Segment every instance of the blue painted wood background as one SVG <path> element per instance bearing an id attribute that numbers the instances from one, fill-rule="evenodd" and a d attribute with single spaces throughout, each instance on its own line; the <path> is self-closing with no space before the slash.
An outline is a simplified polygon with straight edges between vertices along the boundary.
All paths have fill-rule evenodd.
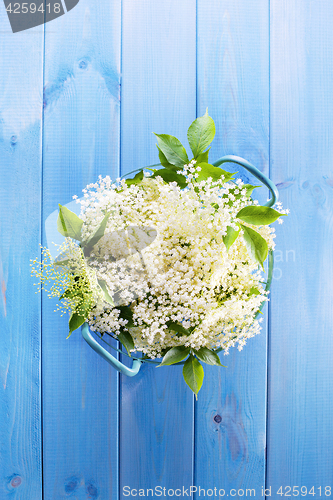
<path id="1" fill-rule="evenodd" d="M 261 488 L 267 488 L 273 500 L 308 492 L 303 498 L 329 497 L 333 481 L 333 388 L 332 384 L 333 266 L 332 251 L 333 211 L 333 3 L 329 0 L 103 0 L 81 0 L 73 10 L 46 25 L 12 34 L 4 6 L 0 5 L 0 249 L 0 499 L 41 500 L 87 499 L 112 500 L 128 498 L 126 486 L 152 496 L 148 489 L 160 486 L 162 495 L 181 494 L 181 498 L 203 499 L 201 488 L 214 498 L 251 496 L 263 497 Z M 50 300 L 35 294 L 29 266 L 44 239 L 44 219 L 61 203 L 67 203 L 100 174 L 115 176 L 157 161 L 154 132 L 174 134 L 185 142 L 187 126 L 208 107 L 218 127 L 211 158 L 232 154 L 244 156 L 272 178 L 280 189 L 281 200 L 292 213 L 277 230 L 276 266 L 271 297 L 262 334 L 251 340 L 241 353 L 232 352 L 226 360 L 227 370 L 207 368 L 203 387 L 196 403 L 176 367 L 159 369 L 145 365 L 133 380 L 118 375 L 83 342 L 78 331 L 67 341 L 66 319 L 58 317 Z M 199 490 L 187 497 L 191 485 Z"/>

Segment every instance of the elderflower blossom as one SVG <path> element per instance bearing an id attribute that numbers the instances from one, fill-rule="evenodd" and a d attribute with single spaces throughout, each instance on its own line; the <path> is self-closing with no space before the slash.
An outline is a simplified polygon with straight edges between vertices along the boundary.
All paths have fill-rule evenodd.
<path id="1" fill-rule="evenodd" d="M 81 203 L 82 235 L 87 241 L 100 225 L 106 212 L 111 212 L 104 235 L 95 245 L 91 254 L 85 259 L 92 295 L 92 306 L 87 318 L 92 331 L 117 335 L 126 326 L 127 320 L 120 317 L 120 311 L 117 307 L 129 306 L 132 312 L 134 325 L 127 327 L 134 340 L 134 350 L 141 352 L 152 358 L 160 356 L 164 349 L 182 345 L 197 350 L 203 346 L 213 350 L 220 347 L 228 354 L 229 347 L 237 345 L 240 350 L 249 338 L 260 332 L 260 320 L 255 320 L 255 316 L 263 300 L 268 300 L 263 285 L 263 276 L 256 262 L 252 261 L 242 238 L 237 238 L 228 253 L 223 241 L 229 227 L 240 230 L 233 221 L 240 209 L 254 203 L 247 195 L 240 179 L 233 183 L 223 183 L 223 179 L 214 181 L 210 178 L 201 182 L 191 183 L 200 170 L 193 160 L 183 171 L 188 183 L 187 188 L 182 190 L 175 182 L 165 183 L 161 177 L 151 178 L 144 176 L 141 183 L 128 186 L 123 179 L 115 186 L 109 177 L 99 179 L 98 183 L 89 185 L 84 191 L 84 198 L 76 201 Z M 274 230 L 268 226 L 255 226 L 256 231 L 267 241 L 269 249 L 274 248 Z M 98 287 L 93 285 L 99 281 L 104 281 L 116 307 L 112 307 L 97 293 Z M 180 324 L 192 333 L 184 335 L 169 328 L 170 322 Z M 131 238 L 137 245 L 128 242 Z"/>

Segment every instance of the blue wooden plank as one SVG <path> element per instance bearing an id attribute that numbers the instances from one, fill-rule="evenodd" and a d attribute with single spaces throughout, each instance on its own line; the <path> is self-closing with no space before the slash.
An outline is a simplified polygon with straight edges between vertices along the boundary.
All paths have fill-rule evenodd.
<path id="1" fill-rule="evenodd" d="M 313 485 L 316 497 L 325 496 L 325 486 L 332 486 L 333 469 L 332 458 L 333 439 L 331 417 L 333 408 L 332 367 L 332 285 L 333 279 L 332 256 L 332 119 L 333 109 L 332 88 L 333 66 L 333 4 L 328 0 L 314 2 L 281 2 L 273 0 L 271 4 L 271 159 L 273 178 L 280 185 L 282 201 L 292 212 L 278 232 L 279 262 L 272 297 L 270 353 L 267 471 L 268 483 L 272 488 L 272 498 L 278 498 L 277 491 L 280 485 L 286 493 L 286 486 L 305 486 L 309 491 Z"/>
<path id="2" fill-rule="evenodd" d="M 159 2 L 152 0 L 140 0 L 135 2 L 123 0 L 122 63 L 121 168 L 124 173 L 143 166 L 158 162 L 157 150 L 152 132 L 173 134 L 186 143 L 186 131 L 196 113 L 196 7 L 194 0 Z M 126 498 L 122 495 L 124 486 L 145 490 L 159 486 L 171 489 L 192 484 L 193 436 L 193 396 L 183 380 L 180 367 L 157 368 L 145 365 L 137 376 L 132 379 L 121 378 L 120 498 Z"/>
<path id="3" fill-rule="evenodd" d="M 198 70 L 198 115 L 202 114 L 207 106 L 216 124 L 216 135 L 210 155 L 212 161 L 228 154 L 238 155 L 247 159 L 268 175 L 269 139 L 269 43 L 268 1 L 264 0 L 255 2 L 210 0 L 208 9 L 206 1 L 198 0 Z M 261 335 L 249 340 L 243 351 L 231 350 L 229 356 L 221 358 L 227 368 L 206 367 L 203 388 L 199 394 L 195 415 L 195 485 L 206 490 L 217 488 L 225 491 L 225 495 L 240 497 L 243 491 L 254 489 L 257 497 L 261 496 L 261 488 L 265 481 L 266 368 L 266 329 L 264 324 Z M 267 198 L 256 189 L 256 194 L 263 203 Z M 230 164 L 230 170 L 238 170 L 241 174 L 241 168 L 233 169 Z M 240 490 L 239 495 L 230 489 Z M 267 306 L 264 311 L 267 320 Z"/>
<path id="4" fill-rule="evenodd" d="M 42 499 L 41 437 L 40 338 L 40 295 L 34 293 L 33 280 L 30 275 L 30 260 L 39 256 L 40 218 L 42 143 L 41 126 L 42 114 L 43 58 L 43 28 L 36 28 L 28 32 L 13 34 L 2 4 L 0 23 L 0 175 L 0 320 L 1 328 L 0 349 L 0 499 Z"/>
<path id="5" fill-rule="evenodd" d="M 97 3 L 89 0 L 81 0 L 76 7 L 64 16 L 46 25 L 45 48 L 46 52 L 45 65 L 44 114 L 44 170 L 43 211 L 44 219 L 57 207 L 57 203 L 66 204 L 88 184 L 97 180 L 99 174 L 115 177 L 119 176 L 119 153 L 120 107 L 119 102 L 121 1 L 117 0 L 102 0 Z M 43 304 L 43 378 L 44 490 L 45 500 L 73 497 L 78 498 L 114 499 L 118 497 L 118 374 L 83 341 L 79 329 L 66 341 L 68 331 L 67 318 L 53 312 L 55 304 L 45 297 Z"/>

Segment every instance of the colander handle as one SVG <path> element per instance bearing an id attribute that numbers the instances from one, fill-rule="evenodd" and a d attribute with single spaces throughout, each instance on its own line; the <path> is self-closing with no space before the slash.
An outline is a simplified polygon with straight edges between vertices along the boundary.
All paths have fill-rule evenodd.
<path id="1" fill-rule="evenodd" d="M 132 368 L 129 368 L 122 363 L 113 356 L 100 345 L 93 337 L 90 332 L 88 323 L 84 323 L 81 328 L 81 332 L 84 339 L 94 350 L 112 366 L 121 373 L 130 377 L 135 376 L 139 372 L 141 365 L 141 361 L 137 359 L 133 360 Z"/>
<path id="2" fill-rule="evenodd" d="M 253 165 L 246 160 L 240 157 L 232 155 L 228 155 L 221 158 L 212 164 L 216 167 L 228 162 L 233 163 L 239 164 L 251 173 L 257 178 L 270 190 L 272 197 L 264 206 L 272 207 L 278 200 L 279 195 L 275 184 L 260 171 Z"/>

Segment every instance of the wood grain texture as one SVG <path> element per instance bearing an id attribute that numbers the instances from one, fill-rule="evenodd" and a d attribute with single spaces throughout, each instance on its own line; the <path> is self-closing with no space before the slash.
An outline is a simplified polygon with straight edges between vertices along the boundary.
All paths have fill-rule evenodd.
<path id="1" fill-rule="evenodd" d="M 186 131 L 191 122 L 195 119 L 196 105 L 196 4 L 194 0 L 159 2 L 152 0 L 141 0 L 137 1 L 123 0 L 122 61 L 121 162 L 122 174 L 159 161 L 153 132 L 173 134 L 186 144 Z M 157 368 L 145 365 L 137 376 L 132 379 L 121 377 L 120 464 L 120 498 L 125 498 L 121 491 L 124 486 L 144 490 L 158 486 L 174 488 L 192 484 L 193 448 L 193 396 L 182 379 L 181 367 Z"/>
<path id="2" fill-rule="evenodd" d="M 216 124 L 216 135 L 210 155 L 211 162 L 227 154 L 237 155 L 247 159 L 268 175 L 269 141 L 269 23 L 268 2 L 264 0 L 247 3 L 243 1 L 209 1 L 209 9 L 205 1 L 198 0 L 198 37 L 197 46 L 198 60 L 197 64 L 198 84 L 198 115 L 202 115 L 207 107 Z M 222 358 L 222 363 L 228 368 L 205 367 L 205 380 L 195 410 L 195 484 L 206 490 L 210 488 L 224 489 L 227 495 L 231 489 L 255 489 L 258 498 L 265 481 L 266 368 L 266 329 L 264 324 L 261 335 L 249 340 L 243 351 L 231 350 L 229 356 Z M 254 181 L 242 168 L 226 164 L 226 168 L 238 172 L 243 179 Z M 267 199 L 257 190 L 256 195 L 262 201 Z M 263 311 L 267 321 L 267 306 Z"/>
<path id="3" fill-rule="evenodd" d="M 332 215 L 332 157 L 333 153 L 332 128 L 333 101 L 332 96 L 333 61 L 333 5 L 328 0 L 283 2 L 272 0 L 271 5 L 271 154 L 273 180 L 279 185 L 283 204 L 292 211 L 278 232 L 278 247 L 280 251 L 279 272 L 273 288 L 269 367 L 269 412 L 267 470 L 268 484 L 272 486 L 272 495 L 281 485 L 315 487 L 315 494 L 319 496 L 318 487 L 332 486 L 333 468 L 331 451 L 333 446 L 332 419 L 333 402 L 332 371 L 332 288 L 333 278 L 332 255 L 333 220 Z"/>
<path id="4" fill-rule="evenodd" d="M 42 121 L 43 47 L 43 28 L 36 28 L 28 32 L 13 34 L 2 4 L 0 23 L 0 66 L 1 70 L 0 89 L 0 322 L 1 326 L 0 351 L 0 499 L 42 499 L 40 351 L 40 294 L 34 294 L 33 279 L 30 275 L 30 260 L 39 256 L 42 143 L 41 127 Z"/>
<path id="5" fill-rule="evenodd" d="M 44 219 L 56 208 L 58 203 L 65 204 L 71 201 L 72 195 L 81 195 L 81 191 L 88 183 L 95 182 L 100 174 L 115 177 L 119 176 L 119 149 L 120 117 L 119 93 L 120 77 L 120 47 L 121 5 L 119 0 L 104 0 L 94 3 L 87 0 L 81 0 L 77 7 L 64 16 L 46 25 L 45 48 L 46 54 L 44 100 L 44 170 L 43 211 Z M 78 329 L 67 341 L 68 319 L 54 312 L 55 304 L 45 297 L 43 303 L 43 372 L 44 500 L 56 500 L 69 497 L 110 500 L 118 497 L 118 374 L 84 342 Z"/>
<path id="6" fill-rule="evenodd" d="M 333 34 L 333 6 L 330 0 L 256 0 L 190 0 L 161 2 L 154 0 L 81 0 L 74 10 L 56 20 L 24 32 L 13 34 L 2 6 L 0 23 L 0 326 L 0 499 L 31 500 L 89 499 L 110 500 L 124 499 L 123 488 L 188 488 L 192 484 L 205 489 L 222 488 L 230 498 L 230 489 L 256 489 L 256 498 L 262 498 L 261 486 L 271 487 L 271 498 L 277 500 L 279 486 L 305 486 L 323 497 L 333 477 L 332 384 L 333 265 L 332 261 L 333 219 L 332 128 Z M 205 367 L 205 379 L 196 404 L 177 367 L 156 368 L 145 364 L 135 378 L 120 376 L 83 341 L 78 330 L 67 340 L 67 319 L 54 312 L 55 303 L 43 296 L 41 342 L 40 296 L 35 294 L 28 261 L 38 256 L 43 220 L 60 204 L 66 204 L 99 174 L 113 177 L 158 161 L 153 132 L 174 134 L 186 144 L 186 127 L 208 107 L 218 129 L 210 160 L 229 154 L 242 155 L 271 177 L 279 187 L 281 200 L 292 212 L 277 229 L 276 263 L 271 297 L 267 363 L 267 329 L 249 342 L 242 352 L 233 351 L 221 360 L 228 368 Z M 266 403 L 268 408 L 267 446 L 265 463 L 266 425 Z M 266 193 L 257 192 L 260 202 L 266 201 Z M 254 180 L 237 167 L 243 179 Z"/>

